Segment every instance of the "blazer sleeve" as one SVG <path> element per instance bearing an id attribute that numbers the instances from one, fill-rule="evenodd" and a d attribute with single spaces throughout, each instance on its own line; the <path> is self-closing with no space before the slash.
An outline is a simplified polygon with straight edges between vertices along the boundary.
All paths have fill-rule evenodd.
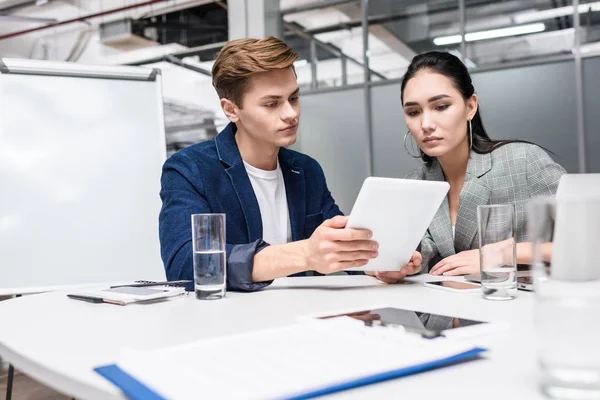
<path id="1" fill-rule="evenodd" d="M 326 179 L 324 173 L 321 166 L 315 160 L 316 168 L 316 173 L 318 178 L 323 184 L 324 189 L 323 194 L 322 206 L 323 220 L 330 219 L 338 215 L 344 215 L 342 211 L 340 210 L 327 186 Z"/>
<path id="2" fill-rule="evenodd" d="M 435 259 L 438 253 L 437 247 L 435 243 L 428 230 L 427 230 L 417 249 L 422 255 L 422 260 L 420 273 L 427 273 L 429 270 L 431 261 Z M 405 179 L 424 180 L 424 166 L 419 166 L 408 173 L 405 177 Z"/>
<path id="3" fill-rule="evenodd" d="M 161 249 L 161 255 L 168 280 L 193 279 L 193 262 L 191 228 L 190 216 L 195 213 L 212 213 L 201 179 L 188 179 L 188 177 L 198 177 L 202 176 L 195 162 L 183 154 L 169 159 L 163 167 L 160 196 L 162 200 L 162 206 L 159 217 L 159 234 Z M 252 282 L 252 273 L 255 254 L 269 245 L 265 241 L 259 240 L 253 243 L 243 244 L 226 244 L 226 273 L 227 289 L 235 291 L 254 291 L 267 286 L 273 281 L 263 282 Z"/>
<path id="4" fill-rule="evenodd" d="M 529 146 L 527 154 L 527 185 L 530 198 L 541 196 L 555 196 L 559 181 L 562 175 L 566 174 L 565 169 L 554 161 L 543 149 L 537 146 Z"/>
<path id="5" fill-rule="evenodd" d="M 428 230 L 427 230 L 417 250 L 421 252 L 422 258 L 421 268 L 420 273 L 425 273 L 429 272 L 430 266 L 431 261 L 435 259 L 438 253 L 436 245 Z"/>

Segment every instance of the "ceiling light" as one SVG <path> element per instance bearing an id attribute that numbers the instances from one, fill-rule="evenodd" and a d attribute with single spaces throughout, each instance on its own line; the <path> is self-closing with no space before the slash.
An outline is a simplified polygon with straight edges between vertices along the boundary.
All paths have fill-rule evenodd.
<path id="1" fill-rule="evenodd" d="M 600 52 L 600 42 L 591 42 L 593 43 L 582 44 L 580 47 L 580 53 L 584 54 L 591 53 L 595 53 Z M 576 50 L 577 49 L 573 49 L 572 51 L 574 55 Z"/>
<path id="2" fill-rule="evenodd" d="M 71 76 L 101 78 L 115 78 L 137 80 L 152 80 L 155 73 L 152 69 L 139 67 L 123 66 L 87 65 L 67 62 L 41 61 L 39 60 L 2 58 L 0 65 L 0 72 L 10 73 L 40 75 L 67 76 Z"/>
<path id="3" fill-rule="evenodd" d="M 300 59 L 295 62 L 294 61 L 294 66 L 298 68 L 305 66 L 309 63 L 308 62 L 306 59 Z"/>
<path id="4" fill-rule="evenodd" d="M 483 31 L 466 33 L 465 36 L 465 41 L 468 42 L 491 39 L 513 36 L 541 32 L 545 30 L 546 28 L 544 23 L 533 23 L 535 24 L 530 24 L 512 27 L 488 30 Z M 462 36 L 460 35 L 453 35 L 434 38 L 433 42 L 436 46 L 440 46 L 452 44 L 456 44 L 461 42 Z"/>
<path id="5" fill-rule="evenodd" d="M 515 15 L 513 18 L 514 23 L 520 24 L 546 20 L 571 15 L 573 15 L 574 7 L 572 6 L 566 6 L 543 10 L 539 10 L 523 12 Z M 594 3 L 581 4 L 577 7 L 580 14 L 588 12 L 595 12 L 600 11 L 600 2 L 592 2 Z"/>
<path id="6" fill-rule="evenodd" d="M 434 38 L 433 41 L 435 45 L 440 46 L 459 43 L 462 41 L 462 35 L 451 35 L 449 36 L 445 36 Z"/>

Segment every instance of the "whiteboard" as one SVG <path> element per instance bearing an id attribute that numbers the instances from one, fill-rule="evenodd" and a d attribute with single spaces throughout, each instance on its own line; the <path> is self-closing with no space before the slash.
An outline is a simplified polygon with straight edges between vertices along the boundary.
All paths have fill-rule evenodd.
<path id="1" fill-rule="evenodd" d="M 33 288 L 149 279 L 165 279 L 165 274 L 159 254 L 158 217 L 161 205 L 159 196 L 161 168 L 166 156 L 161 80 L 156 70 L 139 67 L 86 66 L 77 64 L 26 60 L 0 59 L 0 293 L 27 293 Z"/>

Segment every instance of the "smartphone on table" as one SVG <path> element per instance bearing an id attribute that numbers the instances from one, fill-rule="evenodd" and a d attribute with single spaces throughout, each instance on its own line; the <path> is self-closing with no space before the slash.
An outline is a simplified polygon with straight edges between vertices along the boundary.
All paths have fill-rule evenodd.
<path id="1" fill-rule="evenodd" d="M 481 288 L 480 284 L 471 282 L 467 282 L 447 280 L 441 280 L 443 281 L 427 282 L 424 285 L 427 287 L 439 289 L 448 291 L 456 293 L 481 293 Z"/>

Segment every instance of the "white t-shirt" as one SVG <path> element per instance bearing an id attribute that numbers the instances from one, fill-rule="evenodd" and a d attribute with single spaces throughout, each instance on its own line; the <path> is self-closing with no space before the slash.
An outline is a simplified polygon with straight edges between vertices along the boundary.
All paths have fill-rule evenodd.
<path id="1" fill-rule="evenodd" d="M 270 244 L 281 244 L 291 242 L 291 230 L 285 185 L 281 168 L 278 160 L 276 170 L 270 171 L 263 170 L 256 168 L 245 162 L 244 165 L 249 177 L 256 197 L 258 202 L 262 219 L 263 235 L 263 240 Z"/>

